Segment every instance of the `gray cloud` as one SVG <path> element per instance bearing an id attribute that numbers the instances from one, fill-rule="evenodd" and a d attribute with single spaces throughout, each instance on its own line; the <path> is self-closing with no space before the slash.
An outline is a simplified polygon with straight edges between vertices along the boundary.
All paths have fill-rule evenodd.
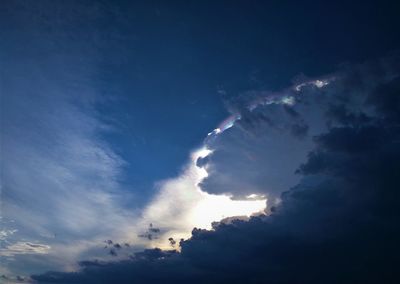
<path id="1" fill-rule="evenodd" d="M 253 193 L 264 194 L 270 197 L 270 202 L 277 199 L 283 191 L 297 183 L 301 177 L 296 174 L 297 165 L 306 159 L 307 154 L 313 147 L 313 139 L 336 124 L 353 125 L 368 123 L 371 117 L 384 108 L 394 118 L 398 102 L 390 94 L 390 83 L 380 87 L 396 76 L 396 58 L 391 57 L 355 66 L 348 66 L 335 73 L 318 79 L 306 80 L 293 86 L 274 93 L 262 91 L 249 93 L 227 102 L 228 108 L 235 112 L 240 112 L 242 118 L 237 120 L 234 127 L 230 128 L 208 143 L 210 148 L 215 150 L 207 161 L 198 161 L 208 165 L 209 175 L 200 185 L 204 191 L 212 193 L 227 193 L 239 199 Z M 281 102 L 290 99 L 292 103 L 286 104 Z M 377 94 L 385 93 L 377 98 Z M 373 101 L 375 108 L 371 107 Z"/>

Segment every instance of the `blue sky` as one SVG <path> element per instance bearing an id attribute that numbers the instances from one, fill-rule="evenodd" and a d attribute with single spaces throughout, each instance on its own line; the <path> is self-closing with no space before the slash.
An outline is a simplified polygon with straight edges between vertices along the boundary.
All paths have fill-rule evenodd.
<path id="1" fill-rule="evenodd" d="M 104 239 L 131 240 L 131 251 L 153 246 L 137 237 L 151 222 L 165 230 L 163 235 L 189 233 L 196 222 L 185 219 L 202 200 L 215 200 L 207 194 L 230 194 L 233 199 L 242 199 L 251 194 L 263 195 L 279 201 L 281 192 L 295 185 L 300 179 L 294 173 L 312 147 L 312 136 L 302 139 L 265 128 L 264 109 L 246 115 L 233 127 L 205 146 L 213 147 L 207 180 L 193 158 L 209 133 L 225 119 L 258 98 L 279 94 L 280 98 L 302 83 L 308 88 L 318 88 L 315 80 L 332 80 L 338 69 L 371 59 L 394 54 L 399 47 L 400 41 L 395 27 L 398 21 L 393 3 L 378 5 L 373 1 L 351 4 L 279 1 L 264 2 L 256 1 L 156 1 L 132 3 L 128 1 L 6 1 L 0 15 L 2 45 L 0 49 L 1 66 L 2 212 L 2 254 L 4 269 L 0 273 L 10 275 L 39 273 L 49 270 L 75 270 L 77 260 L 111 257 L 103 250 Z M 326 129 L 321 120 L 321 112 L 318 105 L 299 109 L 313 136 Z M 267 110 L 271 121 L 284 129 L 291 118 L 280 108 L 285 104 L 280 101 Z M 177 205 L 182 214 L 160 210 L 164 206 L 170 208 Z M 185 188 L 191 188 L 193 195 L 186 198 Z M 197 195 L 198 185 L 206 194 Z M 231 204 L 228 200 L 218 199 L 221 204 Z M 66 255 L 62 259 L 56 256 L 61 252 Z"/>

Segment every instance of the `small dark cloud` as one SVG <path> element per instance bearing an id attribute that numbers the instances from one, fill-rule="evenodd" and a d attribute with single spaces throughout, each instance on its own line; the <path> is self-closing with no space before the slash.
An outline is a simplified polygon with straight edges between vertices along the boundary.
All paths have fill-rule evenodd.
<path id="1" fill-rule="evenodd" d="M 109 253 L 111 256 L 117 256 L 118 255 L 116 251 L 117 250 L 111 249 L 110 248 Z"/>
<path id="2" fill-rule="evenodd" d="M 176 242 L 171 236 L 168 240 L 171 246 L 174 247 L 175 247 L 176 243 Z"/>
<path id="3" fill-rule="evenodd" d="M 201 158 L 201 157 L 197 159 L 196 164 L 196 166 L 201 168 L 202 167 L 206 166 L 209 160 L 209 157 L 207 156 L 203 158 Z"/>
<path id="4" fill-rule="evenodd" d="M 154 233 L 160 233 L 160 229 L 158 228 L 149 228 L 149 232 Z"/>
<path id="5" fill-rule="evenodd" d="M 138 237 L 145 238 L 149 240 L 157 239 L 159 234 L 160 234 L 161 230 L 158 228 L 154 227 L 152 223 L 150 223 L 148 228 L 146 232 L 143 233 L 138 235 Z"/>

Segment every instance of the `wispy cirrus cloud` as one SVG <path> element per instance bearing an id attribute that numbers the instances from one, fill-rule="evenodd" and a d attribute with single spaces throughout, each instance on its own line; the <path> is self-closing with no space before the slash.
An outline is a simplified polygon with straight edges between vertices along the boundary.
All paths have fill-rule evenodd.
<path id="1" fill-rule="evenodd" d="M 129 230 L 133 212 L 125 207 L 121 197 L 122 189 L 118 183 L 125 161 L 112 150 L 101 135 L 111 127 L 99 120 L 95 107 L 103 98 L 95 92 L 89 82 L 87 69 L 91 66 L 83 62 L 73 75 L 63 68 L 64 54 L 55 57 L 43 59 L 41 64 L 26 64 L 17 59 L 14 64 L 9 64 L 9 73 L 2 75 L 2 112 L 1 117 L 2 173 L 1 213 L 2 231 L 2 254 L 4 266 L 14 269 L 21 269 L 7 260 L 11 257 L 16 258 L 22 266 L 39 269 L 56 263 L 58 267 L 67 266 L 94 247 L 99 247 L 103 240 L 122 234 L 121 230 Z M 39 264 L 29 257 L 24 257 L 28 254 L 45 254 L 50 260 Z M 60 259 L 59 252 L 69 247 L 76 247 Z M 13 220 L 12 226 L 4 221 Z M 56 61 L 59 65 L 54 72 Z"/>

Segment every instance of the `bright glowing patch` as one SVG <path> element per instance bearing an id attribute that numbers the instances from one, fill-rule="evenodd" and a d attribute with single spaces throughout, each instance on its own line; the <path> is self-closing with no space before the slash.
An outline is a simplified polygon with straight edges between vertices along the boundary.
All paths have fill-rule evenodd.
<path id="1" fill-rule="evenodd" d="M 295 101 L 294 97 L 290 96 L 288 97 L 284 97 L 282 100 L 282 104 L 290 105 L 290 106 L 294 105 Z"/>
<path id="2" fill-rule="evenodd" d="M 324 79 L 318 80 L 320 79 L 304 82 L 295 86 L 294 89 L 297 91 L 301 91 L 302 88 L 309 85 L 314 86 L 318 88 L 322 88 L 329 84 L 329 83 L 335 79 L 333 76 L 332 78 Z"/>
<path id="3" fill-rule="evenodd" d="M 213 151 L 205 147 L 203 147 L 198 150 L 193 152 L 192 155 L 192 161 L 196 162 L 198 158 L 204 158 L 211 154 Z"/>
<path id="4" fill-rule="evenodd" d="M 266 200 L 266 196 L 265 195 L 251 194 L 246 196 L 247 199 L 256 200 Z"/>
<path id="5" fill-rule="evenodd" d="M 249 199 L 251 200 L 232 200 L 229 196 L 223 195 L 215 195 L 204 192 L 201 189 L 198 185 L 202 180 L 208 176 L 208 174 L 205 168 L 201 168 L 196 166 L 197 159 L 207 157 L 213 152 L 205 147 L 193 152 L 192 156 L 193 168 L 197 176 L 196 190 L 200 197 L 197 203 L 191 210 L 189 218 L 195 227 L 205 229 L 211 229 L 212 222 L 219 221 L 227 217 L 238 216 L 250 216 L 254 213 L 264 210 L 266 206 L 266 198 L 254 200 L 259 196 L 253 194 Z M 227 126 L 236 121 L 232 117 L 226 125 Z"/>
<path id="6" fill-rule="evenodd" d="M 242 117 L 238 114 L 235 114 L 230 116 L 221 123 L 217 129 L 221 130 L 217 133 L 220 133 L 232 127 L 233 127 L 234 123 Z"/>
<path id="7" fill-rule="evenodd" d="M 265 209 L 266 205 L 266 199 L 256 200 L 232 200 L 229 196 L 221 195 L 212 195 L 202 192 L 204 199 L 200 201 L 197 205 L 193 210 L 191 218 L 198 228 L 207 229 L 211 229 L 211 223 L 215 221 L 220 221 L 225 218 L 235 216 L 245 216 L 249 217 L 253 214 L 261 211 Z"/>

